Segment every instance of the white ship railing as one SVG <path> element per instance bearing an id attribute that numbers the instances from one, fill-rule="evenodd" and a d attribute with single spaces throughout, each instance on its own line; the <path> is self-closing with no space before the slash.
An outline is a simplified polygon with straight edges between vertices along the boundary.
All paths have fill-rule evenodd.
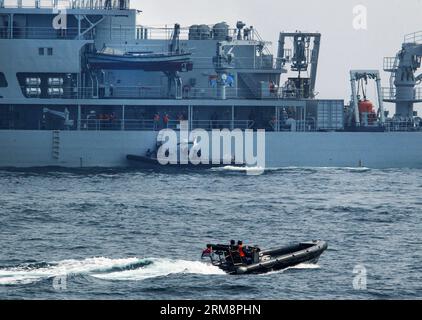
<path id="1" fill-rule="evenodd" d="M 411 43 L 418 44 L 422 43 L 422 31 L 418 31 L 410 34 L 405 35 L 404 39 L 404 43 Z"/>
<path id="2" fill-rule="evenodd" d="M 51 9 L 49 8 L 66 9 L 90 9 L 94 10 L 107 9 L 117 9 L 121 10 L 130 8 L 130 0 L 0 0 L 0 8 L 44 8 Z"/>
<path id="3" fill-rule="evenodd" d="M 314 120 L 295 120 L 294 124 L 289 123 L 284 120 L 274 121 L 271 120 L 267 123 L 269 123 L 270 130 L 274 131 L 291 132 L 312 132 L 317 131 L 316 125 L 316 121 Z"/>
<path id="4" fill-rule="evenodd" d="M 397 88 L 395 87 L 383 87 L 381 90 L 383 100 L 400 100 L 397 96 Z M 422 88 L 420 87 L 416 87 L 418 88 L 414 88 L 413 96 L 411 97 L 413 101 L 414 100 L 422 100 Z"/>
<path id="5" fill-rule="evenodd" d="M 396 71 L 398 66 L 397 65 L 397 57 L 384 57 L 383 62 L 383 70 L 389 72 L 394 72 Z"/>
<path id="6" fill-rule="evenodd" d="M 159 121 L 140 119 L 116 119 L 110 120 L 94 119 L 79 120 L 79 126 L 81 130 L 98 131 L 106 131 L 110 130 L 119 131 L 157 131 L 168 128 L 176 130 L 180 129 L 180 121 L 176 120 L 170 120 L 166 125 L 163 121 Z M 191 120 L 191 129 L 202 129 L 206 130 L 219 129 L 249 129 L 253 128 L 254 122 L 249 120 Z"/>
<path id="7" fill-rule="evenodd" d="M 166 88 L 159 86 L 111 86 L 95 88 L 91 87 L 77 88 L 70 89 L 63 87 L 63 92 L 58 95 L 45 96 L 43 95 L 33 96 L 27 95 L 26 91 L 27 87 L 23 85 L 22 90 L 23 94 L 28 98 L 59 99 L 92 99 L 96 100 L 101 99 L 174 99 L 174 96 L 168 96 Z M 218 93 L 218 89 L 215 87 L 192 87 L 186 84 L 182 89 L 182 99 L 208 99 L 219 100 L 221 99 Z M 226 87 L 226 99 L 260 99 L 260 97 L 253 96 L 249 89 L 242 89 L 234 87 Z M 273 100 L 277 100 L 281 98 L 276 95 L 265 96 L 264 99 Z"/>
<path id="8" fill-rule="evenodd" d="M 8 27 L 0 26 L 0 39 L 8 39 L 12 37 L 14 39 L 76 39 L 78 36 L 78 28 L 70 28 L 62 29 L 58 30 L 51 27 L 14 27 L 11 35 L 10 30 Z M 93 39 L 94 35 L 93 30 L 84 34 L 83 39 Z M 85 30 L 81 30 L 82 32 Z"/>
<path id="9" fill-rule="evenodd" d="M 192 120 L 192 129 L 203 129 L 207 130 L 218 129 L 252 129 L 254 125 L 254 121 L 248 120 L 196 120 Z"/>
<path id="10" fill-rule="evenodd" d="M 386 130 L 386 131 L 393 132 L 405 132 L 422 131 L 422 121 L 415 121 L 414 119 L 410 118 L 406 120 L 387 119 L 385 126 Z"/>
<path id="11" fill-rule="evenodd" d="M 141 131 L 160 130 L 165 128 L 174 129 L 179 129 L 180 121 L 171 120 L 168 124 L 164 126 L 160 123 L 156 123 L 152 120 L 136 119 L 127 119 L 123 120 L 119 119 L 110 120 L 94 119 L 88 119 L 84 120 L 80 120 L 80 126 L 81 130 L 100 131 L 114 130 L 137 131 Z"/>
<path id="12" fill-rule="evenodd" d="M 138 39 L 168 40 L 172 38 L 174 27 L 173 25 L 156 26 L 138 25 L 136 27 L 136 32 Z M 211 39 L 214 31 L 224 31 L 227 29 L 221 30 L 216 28 L 212 25 L 206 25 L 209 29 L 209 34 L 203 34 L 199 40 L 206 40 Z M 266 44 L 271 44 L 268 42 L 266 42 L 261 39 L 256 29 L 251 29 L 248 41 L 249 40 L 254 41 L 259 41 Z M 190 27 L 180 27 L 180 34 L 179 38 L 183 40 L 189 40 Z M 237 40 L 238 29 L 234 28 L 228 28 L 227 30 L 229 39 Z"/>
<path id="13" fill-rule="evenodd" d="M 150 119 L 115 119 L 111 120 L 95 119 L 85 119 L 79 121 L 79 126 L 81 130 L 98 131 L 105 131 L 109 130 L 122 131 L 158 131 L 165 128 L 177 130 L 180 129 L 180 120 L 171 120 L 166 124 L 161 120 L 157 122 Z M 209 131 L 215 129 L 231 129 L 229 130 L 238 129 L 244 130 L 249 129 L 265 129 L 269 131 L 294 132 L 316 132 L 315 122 L 307 121 L 296 121 L 296 125 L 294 130 L 280 122 L 280 129 L 278 130 L 272 126 L 271 121 L 267 123 L 258 123 L 252 120 L 191 120 L 191 129 L 203 129 Z"/>

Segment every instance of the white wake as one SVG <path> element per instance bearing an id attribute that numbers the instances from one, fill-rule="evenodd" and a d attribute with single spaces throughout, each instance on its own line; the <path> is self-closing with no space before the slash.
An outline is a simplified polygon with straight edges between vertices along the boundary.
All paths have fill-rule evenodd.
<path id="1" fill-rule="evenodd" d="M 358 172 L 365 172 L 373 170 L 367 167 L 298 167 L 294 166 L 278 167 L 256 167 L 258 166 L 253 167 L 243 166 L 241 167 L 228 165 L 223 167 L 213 168 L 210 170 L 217 171 L 225 171 L 242 172 L 251 173 L 251 174 L 255 173 L 260 174 L 264 172 L 281 171 L 279 172 L 288 171 L 286 172 L 293 171 L 309 170 L 322 171 L 335 171 Z"/>
<path id="2" fill-rule="evenodd" d="M 139 268 L 132 270 L 119 271 L 99 274 L 92 274 L 94 277 L 113 280 L 141 280 L 158 277 L 167 276 L 173 274 L 190 274 L 213 275 L 225 275 L 226 273 L 217 267 L 210 264 L 197 261 L 176 260 L 164 259 L 149 259 L 152 263 L 151 265 L 144 268 Z"/>
<path id="3" fill-rule="evenodd" d="M 262 167 L 253 167 L 241 166 L 243 167 L 229 165 L 227 166 L 215 168 L 212 168 L 213 171 L 229 171 L 240 172 L 244 172 L 252 174 L 256 173 L 258 174 L 266 171 L 268 170 Z"/>
<path id="4" fill-rule="evenodd" d="M 301 263 L 301 264 L 276 271 L 272 271 L 267 273 L 260 274 L 260 276 L 265 276 L 287 272 L 287 271 L 296 269 L 300 270 L 311 269 L 320 269 L 320 266 L 316 264 L 306 263 Z"/>
<path id="5" fill-rule="evenodd" d="M 28 265 L 24 265 L 16 267 L 0 269 L 0 285 L 17 284 L 27 284 L 59 276 L 78 275 L 88 275 L 98 278 L 114 280 L 143 280 L 149 278 L 164 276 L 183 273 L 188 274 L 200 274 L 209 275 L 226 274 L 217 267 L 204 263 L 200 262 L 180 260 L 160 259 L 140 259 L 136 258 L 116 259 L 112 259 L 101 257 L 79 260 L 66 260 L 45 264 L 40 267 Z"/>

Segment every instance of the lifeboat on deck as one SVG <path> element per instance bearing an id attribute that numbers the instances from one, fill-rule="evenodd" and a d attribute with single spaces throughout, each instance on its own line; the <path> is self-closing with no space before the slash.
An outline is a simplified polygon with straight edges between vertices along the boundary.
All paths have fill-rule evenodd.
<path id="1" fill-rule="evenodd" d="M 365 123 L 364 119 L 367 119 L 367 123 L 370 125 L 376 122 L 377 118 L 377 115 L 375 111 L 374 104 L 369 100 L 366 99 L 364 100 L 359 101 L 358 106 L 361 122 L 361 123 Z"/>
<path id="2" fill-rule="evenodd" d="M 128 70 L 137 69 L 148 71 L 158 71 L 167 72 L 171 71 L 175 72 L 177 71 L 182 72 L 191 71 L 193 67 L 193 64 L 191 60 L 191 53 L 185 53 L 181 52 L 175 53 L 134 52 L 125 52 L 118 49 L 105 47 L 104 49 L 92 54 L 88 54 L 88 63 L 92 68 L 101 69 L 117 70 L 130 69 Z"/>
<path id="3" fill-rule="evenodd" d="M 365 100 L 367 99 L 360 101 L 358 105 L 360 114 L 361 113 L 370 113 L 374 112 L 374 107 L 373 103 L 369 100 Z"/>

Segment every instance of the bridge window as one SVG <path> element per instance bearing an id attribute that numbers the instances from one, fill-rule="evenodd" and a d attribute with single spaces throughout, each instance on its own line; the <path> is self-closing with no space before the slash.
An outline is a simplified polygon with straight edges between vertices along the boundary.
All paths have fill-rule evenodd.
<path id="1" fill-rule="evenodd" d="M 50 56 L 54 55 L 53 54 L 53 48 L 47 48 L 47 54 Z"/>
<path id="2" fill-rule="evenodd" d="M 0 87 L 7 87 L 8 85 L 6 78 L 4 74 L 5 73 L 0 72 Z"/>
<path id="3" fill-rule="evenodd" d="M 39 48 L 39 55 L 44 55 L 44 48 Z"/>

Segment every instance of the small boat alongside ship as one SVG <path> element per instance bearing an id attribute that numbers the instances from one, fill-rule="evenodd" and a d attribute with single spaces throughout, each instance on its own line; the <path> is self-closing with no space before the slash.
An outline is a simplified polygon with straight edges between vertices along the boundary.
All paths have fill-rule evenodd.
<path id="1" fill-rule="evenodd" d="M 153 168 L 152 169 L 165 167 L 170 168 L 206 169 L 217 168 L 229 166 L 236 167 L 242 167 L 246 164 L 242 161 L 237 161 L 233 156 L 220 159 L 204 159 L 201 155 L 201 150 L 198 146 L 198 142 L 196 139 L 193 141 L 186 141 L 178 144 L 173 158 L 169 149 L 166 149 L 162 152 L 159 151 L 163 144 L 157 143 L 154 151 L 148 150 L 144 155 L 128 154 L 126 157 L 131 167 Z M 181 161 L 183 153 L 185 156 L 185 161 Z M 193 157 L 197 160 L 192 160 Z"/>
<path id="2" fill-rule="evenodd" d="M 159 158 L 155 155 L 127 155 L 127 159 L 131 167 L 153 168 L 157 168 L 164 167 L 173 168 L 206 169 L 216 168 L 228 166 L 232 166 L 236 167 L 245 166 L 242 164 L 238 164 L 233 160 L 227 163 L 222 159 L 218 161 L 214 161 L 210 160 L 206 161 L 202 161 L 201 163 L 195 164 L 191 162 L 183 163 L 179 161 L 176 163 L 169 163 L 165 165 L 161 163 Z M 165 161 L 164 157 L 162 161 Z"/>
<path id="3" fill-rule="evenodd" d="M 226 245 L 217 245 L 209 244 L 207 247 L 207 255 L 210 259 L 212 264 L 218 267 L 229 274 L 256 274 L 265 273 L 273 271 L 277 271 L 296 266 L 303 263 L 316 264 L 322 254 L 329 247 L 326 241 L 313 241 L 300 243 L 268 250 L 261 250 L 259 247 L 253 246 L 244 247 L 245 256 L 240 258 L 238 246 Z"/>

